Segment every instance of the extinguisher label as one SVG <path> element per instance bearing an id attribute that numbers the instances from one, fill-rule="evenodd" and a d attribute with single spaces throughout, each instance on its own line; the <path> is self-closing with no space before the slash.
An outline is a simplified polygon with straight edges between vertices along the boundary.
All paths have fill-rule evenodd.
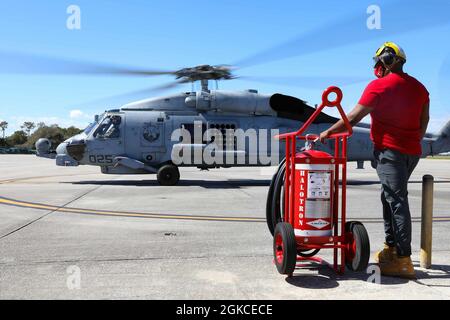
<path id="1" fill-rule="evenodd" d="M 296 185 L 298 189 L 295 191 L 296 195 L 296 206 L 298 209 L 298 215 L 295 221 L 294 230 L 299 228 L 304 229 L 306 206 L 306 200 L 308 193 L 308 170 L 296 170 L 296 179 L 298 183 Z"/>
<path id="2" fill-rule="evenodd" d="M 327 221 L 320 219 L 317 220 L 311 221 L 307 223 L 307 224 L 316 228 L 321 229 L 331 224 Z"/>
<path id="3" fill-rule="evenodd" d="M 331 211 L 332 187 L 333 173 L 332 169 L 324 170 L 296 168 L 295 177 L 295 195 L 294 203 L 295 209 L 294 228 L 297 235 L 309 236 L 314 234 L 325 236 L 331 235 L 332 230 Z"/>
<path id="4" fill-rule="evenodd" d="M 298 219 L 294 219 L 298 222 L 299 226 L 302 226 L 304 218 L 306 205 L 307 185 L 308 187 L 307 179 L 307 175 L 305 170 L 298 170 L 297 172 L 299 176 L 297 178 L 299 182 L 298 187 L 298 189 L 296 193 L 298 196 L 296 200 L 298 201 Z"/>
<path id="5" fill-rule="evenodd" d="M 310 171 L 308 174 L 308 198 L 325 199 L 330 198 L 330 186 L 331 186 L 330 182 L 331 176 L 330 172 L 326 171 Z"/>

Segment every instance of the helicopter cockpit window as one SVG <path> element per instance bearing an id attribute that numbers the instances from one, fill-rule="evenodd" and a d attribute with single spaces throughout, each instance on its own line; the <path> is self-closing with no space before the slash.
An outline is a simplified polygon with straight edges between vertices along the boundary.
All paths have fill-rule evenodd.
<path id="1" fill-rule="evenodd" d="M 120 131 L 121 117 L 117 115 L 113 115 L 105 117 L 97 129 L 94 134 L 94 137 L 99 138 L 106 138 L 110 139 L 119 138 L 120 136 Z"/>
<path id="2" fill-rule="evenodd" d="M 83 131 L 87 136 L 97 124 L 97 122 L 93 122 L 89 124 Z"/>

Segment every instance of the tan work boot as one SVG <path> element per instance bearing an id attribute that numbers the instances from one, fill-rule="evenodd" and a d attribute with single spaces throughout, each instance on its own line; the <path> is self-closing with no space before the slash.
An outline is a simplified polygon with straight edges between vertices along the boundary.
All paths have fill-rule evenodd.
<path id="1" fill-rule="evenodd" d="M 416 274 L 410 257 L 401 257 L 395 256 L 393 260 L 379 264 L 380 268 L 381 274 L 387 276 L 392 276 L 411 279 L 416 279 Z"/>
<path id="2" fill-rule="evenodd" d="M 396 246 L 392 247 L 388 246 L 385 242 L 384 247 L 384 249 L 375 253 L 375 255 L 374 259 L 376 263 L 383 263 L 391 261 L 396 257 L 397 257 Z"/>

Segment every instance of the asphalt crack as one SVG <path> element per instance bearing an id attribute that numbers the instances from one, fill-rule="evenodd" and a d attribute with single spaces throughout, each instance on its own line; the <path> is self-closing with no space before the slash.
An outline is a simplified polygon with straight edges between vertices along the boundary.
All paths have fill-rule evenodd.
<path id="1" fill-rule="evenodd" d="M 116 258 L 94 259 L 75 259 L 57 260 L 53 260 L 22 262 L 18 261 L 10 262 L 0 262 L 0 266 L 20 266 L 35 265 L 56 264 L 79 263 L 86 263 L 101 262 L 105 263 L 143 261 L 161 261 L 168 260 L 166 261 L 183 260 L 194 260 L 217 259 L 230 258 L 230 257 L 225 257 L 217 256 L 213 257 L 209 256 L 190 256 L 188 257 L 175 258 L 173 257 L 153 257 L 131 258 Z M 259 255 L 242 255 L 230 256 L 233 258 L 269 258 L 273 256 L 270 254 L 261 254 Z"/>
<path id="2" fill-rule="evenodd" d="M 98 189 L 103 186 L 100 185 L 83 193 L 75 198 L 60 206 L 59 206 L 52 210 L 28 222 L 21 226 L 16 228 L 13 230 L 1 236 L 0 235 L 0 240 L 2 240 L 7 237 L 33 224 L 38 221 L 39 221 L 43 219 L 49 215 L 63 208 L 80 199 L 90 193 Z"/>

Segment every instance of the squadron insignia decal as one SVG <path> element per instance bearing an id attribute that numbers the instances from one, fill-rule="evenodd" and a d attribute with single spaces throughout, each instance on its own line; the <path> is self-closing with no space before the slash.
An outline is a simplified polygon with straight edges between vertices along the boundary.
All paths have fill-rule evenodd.
<path id="1" fill-rule="evenodd" d="M 143 133 L 143 138 L 149 142 L 153 142 L 157 140 L 159 138 L 160 134 L 158 127 L 154 125 L 150 124 L 144 124 Z"/>

